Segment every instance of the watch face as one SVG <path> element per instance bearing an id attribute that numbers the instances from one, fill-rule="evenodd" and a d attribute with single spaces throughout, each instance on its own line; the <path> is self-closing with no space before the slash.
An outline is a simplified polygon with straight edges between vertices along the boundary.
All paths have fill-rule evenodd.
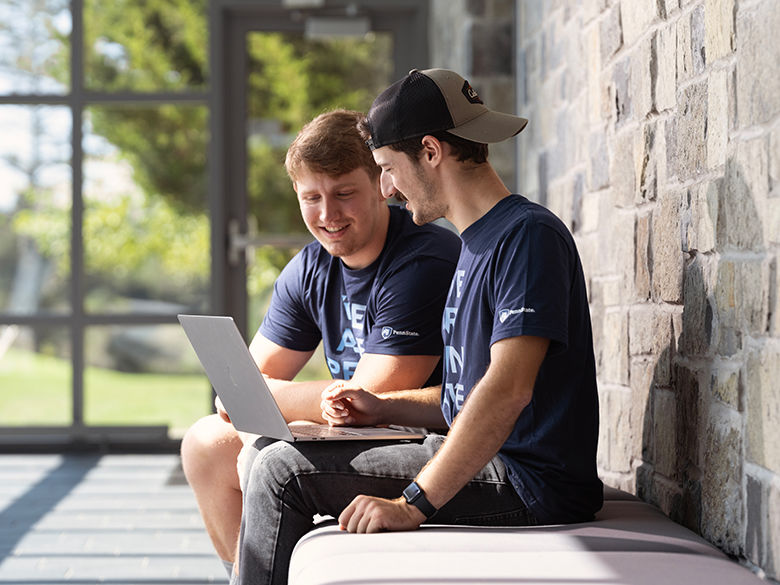
<path id="1" fill-rule="evenodd" d="M 407 502 L 410 503 L 414 502 L 420 495 L 421 491 L 420 487 L 415 483 L 417 482 L 413 482 L 408 486 L 407 486 L 403 492 L 403 495 Z"/>

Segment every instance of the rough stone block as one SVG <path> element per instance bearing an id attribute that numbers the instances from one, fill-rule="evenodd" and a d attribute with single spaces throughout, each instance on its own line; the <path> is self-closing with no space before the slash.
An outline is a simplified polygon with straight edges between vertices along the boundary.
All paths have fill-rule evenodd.
<path id="1" fill-rule="evenodd" d="M 676 397 L 673 391 L 656 388 L 653 392 L 653 409 L 654 443 L 653 464 L 656 472 L 669 479 L 676 479 L 679 466 L 677 459 L 677 410 Z"/>
<path id="2" fill-rule="evenodd" d="M 609 425 L 603 424 L 599 424 L 599 434 L 597 452 L 597 467 L 601 470 L 605 470 L 610 469 L 610 453 L 611 445 L 609 429 Z M 610 400 L 612 391 L 603 389 L 599 383 L 599 421 L 605 421 L 610 420 Z"/>
<path id="3" fill-rule="evenodd" d="M 641 133 L 636 133 L 635 137 L 634 160 L 636 183 L 636 191 L 634 201 L 638 205 L 646 202 L 656 200 L 658 187 L 666 182 L 666 144 L 664 138 L 664 120 L 656 120 L 644 125 Z"/>
<path id="4" fill-rule="evenodd" d="M 579 233 L 582 229 L 582 212 L 583 202 L 584 180 L 584 173 L 576 173 L 574 177 L 571 191 L 572 195 L 571 202 L 571 218 L 570 229 L 572 233 Z"/>
<path id="5" fill-rule="evenodd" d="M 705 0 L 705 47 L 707 59 L 711 62 L 731 54 L 735 48 L 734 25 L 735 0 Z"/>
<path id="6" fill-rule="evenodd" d="M 780 198 L 780 126 L 776 126 L 770 135 L 769 162 L 769 173 L 770 181 L 769 188 L 774 197 Z"/>
<path id="7" fill-rule="evenodd" d="M 769 258 L 769 271 L 768 320 L 768 334 L 776 338 L 780 338 L 780 251 L 776 251 L 774 255 Z"/>
<path id="8" fill-rule="evenodd" d="M 676 104 L 676 29 L 674 24 L 669 24 L 659 30 L 653 38 L 651 70 L 651 77 L 653 92 L 654 108 L 659 112 L 674 108 Z"/>
<path id="9" fill-rule="evenodd" d="M 614 89 L 614 113 L 615 127 L 619 128 L 633 117 L 633 110 L 631 89 L 632 87 L 631 78 L 632 74 L 631 59 L 627 56 L 615 64 L 613 71 L 612 86 Z M 641 71 L 637 71 L 635 75 L 641 75 Z"/>
<path id="10" fill-rule="evenodd" d="M 677 439 L 677 460 L 681 475 L 680 479 L 685 481 L 687 474 L 693 469 L 700 469 L 701 458 L 700 451 L 701 440 L 704 435 L 704 428 L 702 428 L 702 399 L 700 373 L 678 364 L 674 374 L 677 410 L 676 415 L 677 425 L 676 429 Z"/>
<path id="11" fill-rule="evenodd" d="M 776 473 L 780 472 L 780 383 L 780 340 L 768 340 L 763 347 L 750 353 L 745 367 L 747 415 L 746 427 L 747 431 L 747 456 L 749 460 Z"/>
<path id="12" fill-rule="evenodd" d="M 586 23 L 601 14 L 606 8 L 607 4 L 607 0 L 583 0 L 582 7 L 583 19 Z"/>
<path id="13" fill-rule="evenodd" d="M 777 481 L 777 475 L 775 475 L 776 481 L 769 485 L 769 493 L 767 509 L 767 519 L 768 527 L 767 531 L 766 558 L 762 566 L 767 567 L 767 571 L 770 577 L 777 579 L 780 574 L 780 481 Z"/>
<path id="14" fill-rule="evenodd" d="M 600 26 L 600 55 L 602 65 L 608 62 L 609 60 L 622 45 L 623 39 L 620 17 L 620 10 L 619 6 L 613 6 L 608 12 L 605 18 L 602 19 Z"/>
<path id="15" fill-rule="evenodd" d="M 666 120 L 665 129 L 666 154 L 667 156 L 667 173 L 672 177 L 677 176 L 678 170 L 677 147 L 678 140 L 677 131 L 678 124 L 676 115 Z"/>
<path id="16" fill-rule="evenodd" d="M 651 294 L 650 234 L 651 226 L 651 214 L 647 213 L 637 216 L 635 227 L 635 245 L 634 292 L 637 298 L 643 301 L 649 299 Z"/>
<path id="17" fill-rule="evenodd" d="M 588 175 L 588 185 L 589 189 L 595 191 L 608 186 L 609 182 L 609 163 L 610 159 L 607 150 L 606 137 L 603 131 L 590 133 L 588 154 L 589 158 Z"/>
<path id="18" fill-rule="evenodd" d="M 764 0 L 753 7 L 738 10 L 736 23 L 739 46 L 737 53 L 737 96 L 739 125 L 745 127 L 764 123 L 776 117 L 780 108 L 780 75 L 770 73 L 777 71 L 777 65 L 780 61 L 780 45 L 777 41 L 777 35 L 780 28 L 780 11 L 775 0 Z"/>
<path id="19" fill-rule="evenodd" d="M 768 295 L 770 280 L 770 262 L 768 258 L 746 259 L 738 264 L 738 287 L 737 306 L 740 318 L 740 326 L 748 335 L 759 337 L 764 334 L 767 328 L 768 306 Z"/>
<path id="20" fill-rule="evenodd" d="M 702 535 L 726 552 L 733 555 L 738 554 L 743 547 L 742 538 L 744 519 L 742 501 L 742 418 L 733 410 L 721 404 L 713 403 L 708 407 L 706 428 L 702 436 L 702 473 L 701 484 L 702 506 Z"/>
<path id="21" fill-rule="evenodd" d="M 707 84 L 706 80 L 686 87 L 681 94 L 681 101 L 676 119 L 677 136 L 676 141 L 676 166 L 677 174 L 680 179 L 691 178 L 705 168 L 707 161 L 707 121 L 708 107 Z"/>
<path id="22" fill-rule="evenodd" d="M 688 80 L 693 74 L 693 60 L 691 34 L 691 18 L 681 17 L 677 20 L 676 27 L 676 79 L 678 84 Z"/>
<path id="23" fill-rule="evenodd" d="M 616 205 L 620 207 L 633 207 L 636 189 L 634 146 L 635 138 L 632 132 L 617 133 L 612 139 L 611 154 L 609 165 L 609 174 Z"/>
<path id="24" fill-rule="evenodd" d="M 718 353 L 725 356 L 731 356 L 737 353 L 742 347 L 744 332 L 740 326 L 737 305 L 737 276 L 738 268 L 733 261 L 724 260 L 718 265 L 716 285 L 714 291 L 714 306 L 718 327 L 716 336 Z"/>
<path id="25" fill-rule="evenodd" d="M 619 389 L 611 393 L 608 413 L 610 450 L 609 455 L 609 469 L 614 472 L 626 473 L 631 471 L 631 465 L 634 457 L 633 446 L 633 434 L 631 414 L 632 394 L 628 389 Z"/>
<path id="26" fill-rule="evenodd" d="M 718 213 L 719 195 L 718 190 L 722 185 L 722 181 L 715 181 L 707 183 L 700 183 L 691 187 L 687 194 L 687 208 L 681 217 L 682 225 L 682 249 L 686 252 L 710 252 L 715 250 Z"/>
<path id="27" fill-rule="evenodd" d="M 631 391 L 630 431 L 633 443 L 632 451 L 636 459 L 652 462 L 654 449 L 653 400 L 655 387 L 662 387 L 667 385 L 658 381 L 655 369 L 655 360 L 651 357 L 644 356 L 637 358 L 633 358 L 630 365 Z"/>
<path id="28" fill-rule="evenodd" d="M 705 14 L 703 5 L 697 5 L 691 13 L 691 53 L 693 68 L 693 75 L 700 75 L 704 70 L 706 65 L 705 42 Z"/>
<path id="29" fill-rule="evenodd" d="M 668 18 L 671 13 L 679 8 L 678 0 L 658 0 L 658 7 L 659 17 L 664 20 Z"/>
<path id="30" fill-rule="evenodd" d="M 601 193 L 586 192 L 583 196 L 581 208 L 580 223 L 579 231 L 581 235 L 595 233 L 599 226 L 600 203 Z"/>
<path id="31" fill-rule="evenodd" d="M 630 309 L 629 318 L 629 350 L 631 356 L 648 355 L 658 356 L 664 351 L 669 349 L 671 343 L 672 325 L 670 315 L 657 305 L 653 304 L 646 305 L 636 305 Z"/>
<path id="32" fill-rule="evenodd" d="M 558 180 L 553 180 L 548 187 L 547 192 L 547 200 L 546 207 L 550 209 L 553 213 L 559 217 L 563 223 L 570 227 L 571 223 L 570 185 L 568 181 L 563 178 Z"/>
<path id="33" fill-rule="evenodd" d="M 737 144 L 736 155 L 735 159 L 752 197 L 758 206 L 769 196 L 770 168 L 770 160 L 768 152 L 769 138 L 764 135 L 754 139 L 741 141 Z"/>
<path id="34" fill-rule="evenodd" d="M 684 270 L 682 328 L 680 335 L 680 352 L 689 357 L 709 355 L 712 343 L 713 331 L 714 308 L 710 296 L 714 287 L 713 282 L 713 259 L 697 253 L 686 265 Z"/>
<path id="35" fill-rule="evenodd" d="M 543 76 L 546 76 L 557 69 L 562 64 L 564 56 L 564 49 L 563 44 L 566 40 L 561 34 L 561 30 L 560 14 L 556 14 L 552 18 L 542 30 L 541 39 L 541 71 Z"/>
<path id="36" fill-rule="evenodd" d="M 707 83 L 708 105 L 708 115 L 706 135 L 707 145 L 707 167 L 714 168 L 723 165 L 726 161 L 729 132 L 729 89 L 728 85 L 729 71 L 725 70 L 714 70 L 709 74 Z"/>
<path id="37" fill-rule="evenodd" d="M 581 16 L 577 14 L 570 19 L 564 30 L 564 35 L 566 39 L 564 56 L 565 70 L 567 75 L 565 88 L 567 96 L 569 100 L 574 100 L 585 86 L 587 73 L 586 70 L 588 63 L 585 51 L 586 40 L 583 34 L 583 24 Z"/>
<path id="38" fill-rule="evenodd" d="M 738 155 L 727 160 L 723 185 L 718 189 L 719 195 L 717 231 L 717 240 L 719 249 L 760 249 L 764 243 L 764 234 L 763 217 L 761 212 L 768 189 L 768 180 L 766 151 L 763 147 L 766 140 L 762 138 L 740 144 Z"/>
<path id="39" fill-rule="evenodd" d="M 635 119 L 641 120 L 647 117 L 653 108 L 652 52 L 652 37 L 648 37 L 639 42 L 632 54 L 630 60 L 631 65 L 630 88 L 632 107 L 632 114 Z"/>
<path id="40" fill-rule="evenodd" d="M 747 507 L 745 554 L 748 560 L 757 566 L 761 565 L 764 555 L 764 535 L 766 531 L 766 513 L 764 509 L 764 492 L 761 480 L 746 473 L 746 509 Z"/>
<path id="41" fill-rule="evenodd" d="M 631 45 L 642 36 L 651 24 L 657 17 L 657 0 L 622 0 L 620 6 L 620 11 L 624 41 L 627 46 Z"/>
<path id="42" fill-rule="evenodd" d="M 627 385 L 629 380 L 628 355 L 628 325 L 627 313 L 622 310 L 608 310 L 604 313 L 600 369 L 602 378 L 607 382 L 612 384 Z"/>
<path id="43" fill-rule="evenodd" d="M 734 368 L 731 363 L 724 361 L 723 362 L 714 364 L 711 371 L 711 379 L 710 390 L 713 397 L 717 400 L 727 405 L 735 410 L 739 410 L 740 406 L 740 394 L 745 382 L 741 379 L 739 370 Z"/>
<path id="44" fill-rule="evenodd" d="M 653 253 L 652 275 L 653 295 L 655 299 L 673 303 L 679 302 L 682 296 L 683 274 L 684 257 L 681 249 L 680 226 L 681 194 L 678 190 L 660 194 L 658 204 L 653 213 L 652 249 Z"/>
<path id="45" fill-rule="evenodd" d="M 601 74 L 600 33 L 598 25 L 595 24 L 588 27 L 585 32 L 584 47 L 586 55 L 586 59 L 588 114 L 588 120 L 590 124 L 598 124 L 601 120 L 601 113 L 602 109 L 601 100 L 602 93 L 601 82 Z"/>

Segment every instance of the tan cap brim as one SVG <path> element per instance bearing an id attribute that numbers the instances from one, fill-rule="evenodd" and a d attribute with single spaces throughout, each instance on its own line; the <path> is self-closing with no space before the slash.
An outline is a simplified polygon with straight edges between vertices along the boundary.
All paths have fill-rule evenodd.
<path id="1" fill-rule="evenodd" d="M 527 119 L 504 113 L 490 110 L 486 110 L 483 114 L 455 128 L 448 129 L 447 132 L 466 139 L 481 143 L 493 143 L 503 141 L 521 132 L 528 123 Z"/>

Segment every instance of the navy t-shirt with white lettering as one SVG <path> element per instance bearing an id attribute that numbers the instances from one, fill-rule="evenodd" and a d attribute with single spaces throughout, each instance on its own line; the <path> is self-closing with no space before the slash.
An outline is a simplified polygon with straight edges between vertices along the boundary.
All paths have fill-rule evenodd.
<path id="1" fill-rule="evenodd" d="M 276 281 L 270 305 L 259 331 L 266 338 L 288 349 L 311 352 L 322 339 L 328 367 L 333 378 L 350 379 L 363 352 L 388 355 L 442 355 L 442 342 L 440 328 L 442 311 L 460 249 L 460 239 L 447 229 L 435 225 L 415 226 L 408 211 L 391 205 L 388 233 L 384 247 L 377 260 L 364 269 L 352 270 L 331 255 L 317 242 L 310 243 L 289 262 Z M 427 383 L 438 384 L 441 379 L 441 362 Z"/>
<path id="2" fill-rule="evenodd" d="M 466 397 L 490 365 L 490 346 L 499 340 L 522 335 L 540 336 L 552 341 L 536 379 L 531 402 L 525 407 L 499 454 L 507 466 L 514 488 L 541 523 L 588 521 L 601 506 L 603 486 L 596 473 L 596 451 L 598 435 L 598 403 L 590 318 L 583 273 L 573 238 L 562 222 L 548 210 L 516 194 L 506 197 L 461 234 L 462 250 L 441 323 L 444 342 L 444 378 L 442 388 L 442 410 L 449 425 L 459 412 Z"/>

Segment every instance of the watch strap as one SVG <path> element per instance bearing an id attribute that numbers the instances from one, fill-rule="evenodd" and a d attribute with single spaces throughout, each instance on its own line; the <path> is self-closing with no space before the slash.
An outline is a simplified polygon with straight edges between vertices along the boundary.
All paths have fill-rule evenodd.
<path id="1" fill-rule="evenodd" d="M 403 496 L 407 503 L 416 507 L 425 515 L 426 519 L 431 518 L 438 510 L 429 502 L 420 486 L 413 480 L 403 491 Z"/>

